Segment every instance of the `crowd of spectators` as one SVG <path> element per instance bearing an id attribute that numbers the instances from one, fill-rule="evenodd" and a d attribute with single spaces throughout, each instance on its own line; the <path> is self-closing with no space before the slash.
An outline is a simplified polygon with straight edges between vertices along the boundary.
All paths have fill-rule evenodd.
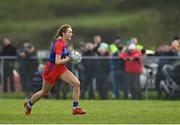
<path id="1" fill-rule="evenodd" d="M 96 91 L 98 94 L 98 98 L 103 99 L 108 99 L 110 95 L 113 98 L 118 99 L 122 98 L 127 99 L 131 98 L 134 99 L 142 99 L 142 89 L 140 81 L 140 77 L 143 72 L 144 68 L 144 58 L 147 54 L 145 47 L 141 44 L 142 42 L 136 37 L 131 37 L 128 41 L 124 41 L 121 37 L 117 36 L 110 42 L 104 41 L 100 35 L 95 35 L 92 40 L 92 42 L 80 42 L 80 46 L 79 50 L 82 54 L 83 58 L 80 64 L 73 66 L 71 64 L 67 64 L 79 78 L 81 82 L 81 98 L 96 99 Z M 3 91 L 4 93 L 16 91 L 14 83 L 14 79 L 13 75 L 15 70 L 18 72 L 21 80 L 22 91 L 25 93 L 25 97 L 30 97 L 32 93 L 36 92 L 41 88 L 42 80 L 42 74 L 44 66 L 41 61 L 38 60 L 37 56 L 37 52 L 31 41 L 25 40 L 22 46 L 18 49 L 12 45 L 10 38 L 7 37 L 3 39 L 3 44 L 0 51 L 0 56 L 10 57 L 12 56 L 16 56 L 16 59 L 5 59 L 4 63 L 3 72 L 3 84 Z M 154 56 L 180 56 L 180 41 L 179 37 L 174 37 L 169 44 L 160 45 L 155 51 Z M 165 77 L 162 72 L 163 66 L 167 64 L 171 65 L 176 61 L 171 59 L 162 59 L 160 58 L 157 64 L 158 65 L 157 70 L 155 82 L 155 88 L 157 91 L 160 98 L 161 94 L 161 81 L 165 79 Z M 52 90 L 52 94 L 54 94 L 56 98 L 60 98 L 60 93 L 62 93 L 62 98 L 66 99 L 70 88 L 67 84 L 63 84 L 59 80 Z"/>

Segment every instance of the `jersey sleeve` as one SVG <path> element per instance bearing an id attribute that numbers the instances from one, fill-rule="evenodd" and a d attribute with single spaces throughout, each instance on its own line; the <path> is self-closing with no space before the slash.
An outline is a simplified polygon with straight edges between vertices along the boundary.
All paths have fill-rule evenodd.
<path id="1" fill-rule="evenodd" d="M 62 55 L 63 48 L 64 46 L 62 42 L 57 42 L 55 46 L 55 54 L 60 55 Z"/>

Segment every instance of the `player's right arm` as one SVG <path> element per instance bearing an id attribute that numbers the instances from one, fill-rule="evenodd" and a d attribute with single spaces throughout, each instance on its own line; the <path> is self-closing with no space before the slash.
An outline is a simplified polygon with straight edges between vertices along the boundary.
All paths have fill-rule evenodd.
<path id="1" fill-rule="evenodd" d="M 69 61 L 70 59 L 67 55 L 65 58 L 61 58 L 62 53 L 64 46 L 62 42 L 57 42 L 57 44 L 55 46 L 55 64 L 60 65 L 58 64 L 63 64 Z"/>

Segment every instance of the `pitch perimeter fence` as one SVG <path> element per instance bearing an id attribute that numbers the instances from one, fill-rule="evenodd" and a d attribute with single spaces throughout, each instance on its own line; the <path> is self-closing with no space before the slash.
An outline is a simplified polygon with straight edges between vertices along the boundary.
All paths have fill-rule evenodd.
<path id="1" fill-rule="evenodd" d="M 143 71 L 140 75 L 140 86 L 143 93 L 143 99 L 151 99 L 151 92 L 154 91 L 155 93 L 162 92 L 168 97 L 180 97 L 180 94 L 178 93 L 180 84 L 179 85 L 180 77 L 180 56 L 175 57 L 163 56 L 164 57 L 150 56 L 145 56 L 147 57 L 142 57 L 143 61 Z M 105 99 L 107 98 L 102 96 L 110 92 L 112 94 L 112 98 L 115 98 L 116 94 L 115 90 L 116 86 L 115 85 L 117 81 L 114 80 L 114 73 L 116 69 L 113 69 L 114 63 L 120 59 L 116 57 L 83 57 L 81 63 L 77 64 L 68 63 L 66 64 L 69 70 L 70 70 L 80 79 L 81 83 L 81 89 L 85 95 L 88 90 L 89 94 L 87 94 L 88 98 L 94 98 L 92 92 L 96 91 L 100 91 L 100 98 Z M 22 83 L 22 76 L 26 79 L 30 80 L 25 84 L 32 84 L 33 75 L 38 69 L 39 64 L 45 65 L 49 59 L 45 58 L 34 57 L 27 59 L 21 59 L 17 57 L 10 57 L 0 56 L 0 76 L 1 80 L 0 85 L 0 93 L 2 94 L 10 92 L 25 91 L 27 89 Z M 120 89 L 119 87 L 120 95 L 122 92 L 121 82 L 119 83 Z M 13 84 L 11 87 L 11 74 L 13 77 Z M 163 71 L 165 65 L 169 64 L 165 68 L 167 72 Z M 131 97 L 131 93 L 127 96 Z M 159 94 L 155 94 L 157 98 Z M 157 82 L 157 79 L 161 79 Z M 158 89 L 156 88 L 158 83 Z M 170 69 L 167 68 L 171 67 Z M 171 71 L 172 66 L 173 68 Z"/>

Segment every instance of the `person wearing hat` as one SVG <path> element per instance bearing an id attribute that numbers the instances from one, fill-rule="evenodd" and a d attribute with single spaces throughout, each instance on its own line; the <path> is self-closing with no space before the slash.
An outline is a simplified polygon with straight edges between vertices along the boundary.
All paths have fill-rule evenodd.
<path id="1" fill-rule="evenodd" d="M 142 54 L 141 51 L 137 50 L 136 51 L 136 47 L 134 43 L 130 43 L 127 49 L 128 50 L 119 54 L 119 58 L 123 58 L 121 59 L 125 60 L 125 69 L 128 87 L 130 91 L 130 93 L 133 99 L 141 99 L 142 93 L 141 87 L 140 84 L 140 74 L 142 73 L 143 67 L 142 69 L 143 65 L 142 58 L 141 59 Z"/>

